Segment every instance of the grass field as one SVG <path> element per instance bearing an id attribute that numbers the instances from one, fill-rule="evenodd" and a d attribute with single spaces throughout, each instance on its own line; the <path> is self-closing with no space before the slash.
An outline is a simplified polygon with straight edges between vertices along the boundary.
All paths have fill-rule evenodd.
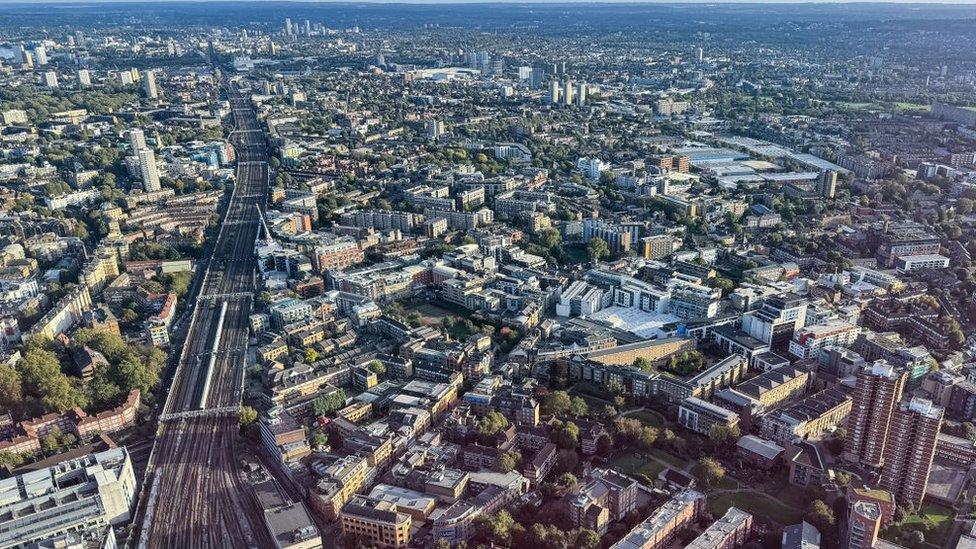
<path id="1" fill-rule="evenodd" d="M 726 493 L 708 496 L 708 510 L 715 517 L 721 517 L 730 507 L 734 506 L 756 516 L 764 517 L 781 525 L 796 524 L 802 520 L 803 513 L 796 509 L 784 506 L 780 503 L 761 494 L 752 492 Z"/>
<path id="2" fill-rule="evenodd" d="M 447 317 L 453 317 L 458 318 L 461 316 L 454 312 L 439 306 L 435 304 L 424 301 L 418 301 L 416 302 L 407 302 L 403 303 L 405 309 L 408 313 L 414 311 L 421 315 L 421 323 L 426 326 L 440 325 L 441 321 Z"/>
<path id="3" fill-rule="evenodd" d="M 567 255 L 570 264 L 577 264 L 589 261 L 589 255 L 585 244 L 574 243 L 572 244 L 564 245 L 563 248 Z"/>
<path id="4" fill-rule="evenodd" d="M 906 517 L 900 524 L 891 526 L 881 533 L 881 538 L 899 543 L 905 541 L 902 537 L 910 530 L 915 530 L 924 525 L 929 531 L 924 530 L 926 542 L 933 547 L 943 547 L 955 514 L 950 508 L 930 503 L 923 503 L 919 513 Z"/>
<path id="5" fill-rule="evenodd" d="M 664 450 L 658 448 L 654 448 L 649 453 L 658 459 L 668 464 L 672 467 L 680 470 L 687 466 L 687 461 Z"/>
<path id="6" fill-rule="evenodd" d="M 784 483 L 785 484 L 776 491 L 766 489 L 778 499 L 784 502 L 799 508 L 803 508 L 807 506 L 810 501 L 806 492 L 798 489 L 794 486 Z"/>
<path id="7" fill-rule="evenodd" d="M 932 110 L 930 105 L 902 102 L 898 102 L 892 103 L 890 107 L 886 104 L 870 102 L 837 102 L 834 104 L 838 107 L 853 110 L 887 110 L 893 107 L 895 111 L 899 112 L 918 111 L 922 111 L 926 112 Z"/>
<path id="8" fill-rule="evenodd" d="M 640 410 L 642 411 L 626 414 L 627 418 L 628 417 L 640 420 L 643 424 L 658 428 L 663 428 L 667 427 L 667 423 L 659 413 L 649 410 Z"/>
<path id="9" fill-rule="evenodd" d="M 607 405 L 611 403 L 598 397 L 589 394 L 583 393 L 569 393 L 573 396 L 577 396 L 581 398 L 585 401 L 591 412 L 598 410 Z"/>
<path id="10" fill-rule="evenodd" d="M 930 105 L 902 102 L 895 102 L 894 105 L 896 110 L 901 111 L 922 111 L 927 112 L 931 110 L 931 106 Z"/>
<path id="11" fill-rule="evenodd" d="M 624 474 L 633 475 L 639 473 L 646 475 L 651 481 L 655 480 L 657 476 L 666 467 L 653 460 L 647 460 L 640 457 L 635 453 L 627 453 L 616 456 L 610 463 L 610 467 L 615 470 Z"/>

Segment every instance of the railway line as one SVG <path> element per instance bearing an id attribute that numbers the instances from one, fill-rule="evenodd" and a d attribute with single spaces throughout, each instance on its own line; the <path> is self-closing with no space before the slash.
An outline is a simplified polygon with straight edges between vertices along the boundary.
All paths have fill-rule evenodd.
<path id="1" fill-rule="evenodd" d="M 261 216 L 267 200 L 269 177 L 266 142 L 251 103 L 234 89 L 227 89 L 237 130 L 230 136 L 238 156 L 237 179 L 198 292 L 191 305 L 193 312 L 163 409 L 135 520 L 137 535 L 129 539 L 138 547 L 161 548 L 269 547 L 274 545 L 263 523 L 263 513 L 254 493 L 241 478 L 237 452 L 238 419 L 237 412 L 242 396 L 248 337 L 248 324 L 256 281 L 255 242 L 261 229 Z"/>

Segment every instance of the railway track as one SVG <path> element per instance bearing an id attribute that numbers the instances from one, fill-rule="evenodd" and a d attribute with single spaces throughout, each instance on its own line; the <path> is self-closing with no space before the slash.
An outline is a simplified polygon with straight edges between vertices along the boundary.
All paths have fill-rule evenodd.
<path id="1" fill-rule="evenodd" d="M 162 412 L 136 519 L 138 535 L 132 537 L 137 547 L 162 548 L 273 547 L 273 542 L 264 524 L 262 509 L 253 491 L 242 478 L 237 457 L 238 425 L 236 410 L 241 400 L 248 335 L 248 323 L 255 286 L 255 242 L 261 229 L 261 213 L 265 206 L 269 181 L 266 144 L 255 114 L 248 101 L 229 89 L 236 127 L 241 131 L 231 137 L 238 154 L 237 181 L 226 210 L 197 299 L 192 304 L 191 322 Z"/>

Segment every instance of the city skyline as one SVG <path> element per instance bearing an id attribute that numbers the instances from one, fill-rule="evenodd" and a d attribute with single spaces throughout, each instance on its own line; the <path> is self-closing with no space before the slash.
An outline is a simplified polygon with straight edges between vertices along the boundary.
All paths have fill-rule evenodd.
<path id="1" fill-rule="evenodd" d="M 0 10 L 0 465 L 0 546 L 165 548 L 604 549 L 883 549 L 976 548 L 976 180 L 976 8 L 967 4 L 832 3 L 212 2 L 4 3 Z"/>

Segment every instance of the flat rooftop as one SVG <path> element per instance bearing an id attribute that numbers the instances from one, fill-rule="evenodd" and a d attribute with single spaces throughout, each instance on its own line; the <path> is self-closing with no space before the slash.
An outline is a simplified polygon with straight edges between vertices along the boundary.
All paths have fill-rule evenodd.
<path id="1" fill-rule="evenodd" d="M 590 318 L 605 322 L 615 328 L 629 332 L 641 337 L 650 339 L 654 338 L 667 337 L 669 333 L 662 328 L 669 324 L 679 322 L 681 319 L 673 315 L 664 313 L 650 313 L 633 308 L 615 307 L 606 308 L 593 314 Z"/>

